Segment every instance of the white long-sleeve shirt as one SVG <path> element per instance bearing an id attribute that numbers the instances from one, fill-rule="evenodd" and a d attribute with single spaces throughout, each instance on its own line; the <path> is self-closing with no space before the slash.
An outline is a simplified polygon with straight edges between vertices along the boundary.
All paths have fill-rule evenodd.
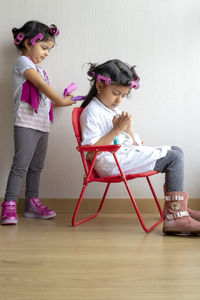
<path id="1" fill-rule="evenodd" d="M 118 136 L 119 140 L 119 144 L 121 144 L 121 148 L 116 152 L 116 155 L 121 167 L 125 174 L 132 174 L 155 170 L 154 169 L 157 160 L 161 158 L 166 156 L 167 152 L 172 147 L 165 145 L 166 146 L 153 147 L 145 146 L 141 145 L 141 141 L 137 135 L 135 135 L 137 146 L 133 145 L 133 141 L 130 135 L 125 132 L 123 132 Z M 80 117 L 80 123 L 82 134 L 82 145 L 94 145 L 99 139 L 107 134 L 113 127 L 112 121 L 114 116 L 122 113 L 122 111 L 117 108 L 111 110 L 108 108 L 100 101 L 96 98 L 93 98 L 91 102 L 88 105 L 83 111 Z M 95 165 L 95 169 L 100 177 L 115 175 L 120 173 L 112 154 L 108 152 L 101 152 L 97 157 Z"/>

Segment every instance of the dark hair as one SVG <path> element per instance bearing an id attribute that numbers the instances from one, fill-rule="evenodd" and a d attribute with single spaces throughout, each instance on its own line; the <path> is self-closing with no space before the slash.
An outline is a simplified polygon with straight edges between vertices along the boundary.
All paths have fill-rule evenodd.
<path id="1" fill-rule="evenodd" d="M 101 75 L 107 77 L 111 79 L 111 84 L 119 84 L 125 86 L 130 86 L 132 80 L 133 81 L 139 81 L 139 77 L 135 71 L 135 66 L 132 66 L 132 67 L 125 63 L 117 59 L 113 59 L 99 65 L 95 64 L 89 64 L 90 66 L 89 70 L 87 74 L 91 77 L 90 81 L 91 83 L 91 87 L 86 97 L 81 106 L 83 108 L 84 108 L 89 104 L 93 97 L 97 95 L 96 83 L 98 75 Z"/>
<path id="2" fill-rule="evenodd" d="M 17 44 L 15 43 L 16 47 L 21 50 L 23 51 L 25 48 L 24 42 L 27 38 L 29 41 L 30 46 L 31 44 L 31 39 L 35 37 L 35 36 L 40 33 L 44 36 L 43 41 L 47 41 L 51 40 L 55 41 L 55 35 L 59 34 L 58 33 L 57 27 L 54 24 L 50 25 L 50 27 L 44 24 L 37 21 L 28 21 L 20 28 L 13 28 L 12 31 L 15 42 L 17 41 L 19 41 L 19 43 Z"/>

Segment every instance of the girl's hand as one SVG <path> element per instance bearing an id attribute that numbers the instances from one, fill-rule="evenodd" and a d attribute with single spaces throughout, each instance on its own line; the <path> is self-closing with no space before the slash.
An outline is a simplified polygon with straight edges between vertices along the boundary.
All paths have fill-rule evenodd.
<path id="1" fill-rule="evenodd" d="M 133 143 L 133 145 L 137 145 L 136 144 L 134 136 L 134 133 L 132 127 L 132 116 L 128 113 L 123 111 L 121 115 L 119 116 L 114 116 L 113 121 L 113 129 L 118 130 L 118 135 L 123 131 L 129 134 L 132 139 Z"/>
<path id="2" fill-rule="evenodd" d="M 132 124 L 131 123 L 131 115 L 128 113 L 123 111 L 121 115 L 119 116 L 114 116 L 113 119 L 113 128 L 119 132 L 118 134 L 119 134 L 123 131 L 127 131 L 127 129 L 131 128 Z"/>
<path id="3" fill-rule="evenodd" d="M 129 118 L 129 122 L 125 130 L 124 131 L 130 134 L 131 133 L 133 132 L 132 123 L 132 116 L 128 113 L 127 113 Z"/>
<path id="4" fill-rule="evenodd" d="M 70 106 L 76 104 L 77 101 L 71 100 L 74 96 L 72 95 L 66 95 L 64 98 L 64 100 L 66 104 L 66 106 Z"/>
<path id="5" fill-rule="evenodd" d="M 131 115 L 123 111 L 121 115 L 119 116 L 114 116 L 113 119 L 113 127 L 106 135 L 101 137 L 94 145 L 107 145 L 112 144 L 115 136 L 120 134 L 122 131 L 126 131 L 127 129 L 127 128 L 131 127 Z M 133 140 L 133 144 L 135 144 L 134 137 L 134 135 L 131 135 L 130 133 L 130 135 Z"/>

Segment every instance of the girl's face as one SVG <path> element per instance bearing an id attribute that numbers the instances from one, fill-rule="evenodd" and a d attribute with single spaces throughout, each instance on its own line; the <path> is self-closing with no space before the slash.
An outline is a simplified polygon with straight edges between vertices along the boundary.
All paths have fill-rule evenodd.
<path id="1" fill-rule="evenodd" d="M 107 107 L 112 110 L 118 106 L 120 106 L 119 105 L 125 96 L 127 96 L 130 90 L 130 87 L 128 87 L 120 85 L 114 85 L 114 84 L 109 86 L 104 84 L 101 82 L 97 82 L 96 84 L 97 90 L 100 92 L 97 94 L 97 98 Z"/>
<path id="2" fill-rule="evenodd" d="M 48 40 L 50 41 L 41 41 L 36 43 L 36 45 L 29 45 L 28 42 L 24 44 L 26 49 L 23 54 L 31 58 L 34 63 L 36 64 L 40 63 L 49 55 L 49 51 L 51 50 L 54 45 L 54 41 L 52 40 Z"/>

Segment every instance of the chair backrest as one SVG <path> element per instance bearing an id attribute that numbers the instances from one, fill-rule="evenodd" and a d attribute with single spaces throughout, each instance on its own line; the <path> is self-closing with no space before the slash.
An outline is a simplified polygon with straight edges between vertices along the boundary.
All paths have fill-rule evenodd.
<path id="1" fill-rule="evenodd" d="M 81 141 L 82 137 L 81 132 L 80 124 L 79 122 L 80 116 L 83 110 L 83 108 L 79 107 L 77 107 L 73 109 L 72 116 L 72 123 L 74 130 L 77 141 L 79 146 L 81 145 Z"/>
<path id="2" fill-rule="evenodd" d="M 72 114 L 72 123 L 74 131 L 77 141 L 77 142 L 79 146 L 81 145 L 82 137 L 81 129 L 79 120 L 82 112 L 83 110 L 83 108 L 79 107 L 77 107 L 73 109 Z M 86 176 L 87 175 L 90 169 L 91 165 L 91 161 L 87 160 L 82 152 L 80 152 L 82 161 L 83 162 L 83 166 L 85 171 Z M 97 178 L 99 177 L 95 170 L 93 169 L 91 176 L 92 179 Z"/>

